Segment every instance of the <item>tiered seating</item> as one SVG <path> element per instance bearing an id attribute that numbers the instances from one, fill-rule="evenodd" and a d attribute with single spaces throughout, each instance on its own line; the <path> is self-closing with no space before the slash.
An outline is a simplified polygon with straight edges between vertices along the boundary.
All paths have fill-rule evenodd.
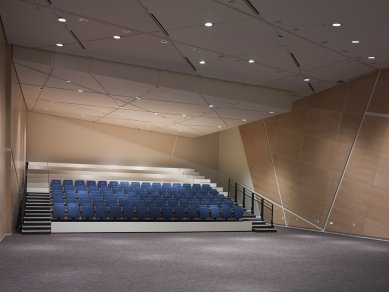
<path id="1" fill-rule="evenodd" d="M 230 220 L 238 220 L 243 217 L 243 209 L 221 194 L 215 189 L 211 188 L 209 184 L 199 184 L 179 183 L 137 182 L 97 181 L 69 180 L 51 180 L 51 189 L 53 209 L 52 218 L 59 220 Z"/>

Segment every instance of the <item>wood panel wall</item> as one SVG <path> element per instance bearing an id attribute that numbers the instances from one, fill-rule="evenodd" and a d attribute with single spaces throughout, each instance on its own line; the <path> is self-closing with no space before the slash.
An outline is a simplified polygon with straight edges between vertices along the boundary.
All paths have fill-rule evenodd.
<path id="1" fill-rule="evenodd" d="M 374 73 L 296 101 L 291 112 L 241 126 L 240 131 L 255 190 L 263 194 L 278 204 L 283 210 L 286 225 L 376 237 L 389 238 L 389 69 L 378 73 Z M 278 182 L 279 191 L 275 187 Z"/>

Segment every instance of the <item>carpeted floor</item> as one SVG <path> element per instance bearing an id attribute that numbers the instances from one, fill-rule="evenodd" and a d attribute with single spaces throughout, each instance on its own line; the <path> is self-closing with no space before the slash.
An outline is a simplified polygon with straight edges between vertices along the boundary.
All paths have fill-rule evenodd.
<path id="1" fill-rule="evenodd" d="M 196 233 L 144 234 L 90 234 L 36 235 L 24 236 L 17 234 L 5 238 L 0 244 L 0 291 L 189 291 L 300 291 L 328 292 L 341 291 L 361 292 L 372 291 L 389 291 L 389 243 L 369 240 L 282 228 L 278 228 L 279 233 Z"/>

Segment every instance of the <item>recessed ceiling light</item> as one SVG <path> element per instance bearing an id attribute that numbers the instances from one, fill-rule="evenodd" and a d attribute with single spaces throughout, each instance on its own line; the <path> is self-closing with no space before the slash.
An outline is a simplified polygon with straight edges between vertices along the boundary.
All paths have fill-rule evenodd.
<path id="1" fill-rule="evenodd" d="M 242 119 L 243 122 L 246 122 L 248 120 L 246 119 Z"/>
<path id="2" fill-rule="evenodd" d="M 58 17 L 58 21 L 64 23 L 67 21 L 66 18 L 60 17 Z"/>
<path id="3" fill-rule="evenodd" d="M 84 92 L 84 91 L 80 89 L 76 90 L 81 93 Z"/>
<path id="4" fill-rule="evenodd" d="M 186 114 L 182 114 L 183 118 L 184 117 L 188 116 Z"/>
<path id="5" fill-rule="evenodd" d="M 122 108 L 125 106 L 117 106 L 117 108 L 121 109 Z"/>
<path id="6" fill-rule="evenodd" d="M 252 59 L 251 59 L 247 62 L 249 63 L 253 63 L 256 62 Z"/>
<path id="7" fill-rule="evenodd" d="M 329 225 L 333 225 L 333 222 L 331 220 L 329 223 L 331 224 Z"/>
<path id="8" fill-rule="evenodd" d="M 77 21 L 82 22 L 88 22 L 88 19 L 84 18 L 79 18 L 79 20 Z"/>
<path id="9" fill-rule="evenodd" d="M 122 38 L 118 35 L 114 35 L 113 38 L 115 39 L 119 39 Z"/>
<path id="10" fill-rule="evenodd" d="M 169 42 L 167 40 L 163 39 L 159 41 L 161 42 L 159 43 L 163 44 L 167 44 Z"/>
<path id="11" fill-rule="evenodd" d="M 139 100 L 142 98 L 137 96 L 135 97 L 138 101 Z"/>
<path id="12" fill-rule="evenodd" d="M 309 82 L 311 80 L 308 78 L 304 78 L 305 83 L 306 82 Z"/>
<path id="13" fill-rule="evenodd" d="M 157 112 L 152 113 L 155 115 L 156 115 L 160 114 Z"/>
<path id="14" fill-rule="evenodd" d="M 353 39 L 352 44 L 359 44 L 361 42 L 358 40 L 354 40 Z"/>
<path id="15" fill-rule="evenodd" d="M 341 27 L 342 24 L 340 23 L 333 23 L 332 26 L 335 27 Z"/>
<path id="16" fill-rule="evenodd" d="M 274 111 L 270 111 L 269 114 L 274 114 L 275 112 Z"/>
<path id="17" fill-rule="evenodd" d="M 209 107 L 212 108 L 215 106 L 211 104 L 210 103 Z"/>
<path id="18" fill-rule="evenodd" d="M 57 43 L 56 46 L 61 47 L 65 46 L 61 43 Z"/>
<path id="19" fill-rule="evenodd" d="M 205 64 L 205 60 L 202 60 L 198 63 L 202 64 Z"/>
<path id="20" fill-rule="evenodd" d="M 367 58 L 371 60 L 375 59 L 375 56 L 370 56 Z"/>
<path id="21" fill-rule="evenodd" d="M 71 83 L 71 80 L 65 80 L 65 83 Z"/>
<path id="22" fill-rule="evenodd" d="M 193 48 L 192 50 L 193 52 L 198 50 L 198 48 Z"/>
<path id="23" fill-rule="evenodd" d="M 207 27 L 212 27 L 213 23 L 211 22 L 206 22 L 204 25 Z"/>
<path id="24" fill-rule="evenodd" d="M 218 125 L 218 128 L 222 128 L 222 126 L 220 125 Z"/>

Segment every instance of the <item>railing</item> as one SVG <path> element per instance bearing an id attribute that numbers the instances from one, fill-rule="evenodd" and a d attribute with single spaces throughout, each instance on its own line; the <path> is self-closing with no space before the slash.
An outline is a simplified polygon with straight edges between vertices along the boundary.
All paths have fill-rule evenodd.
<path id="1" fill-rule="evenodd" d="M 273 227 L 273 222 L 274 208 L 273 204 L 268 200 L 263 197 L 259 194 L 240 184 L 229 178 L 228 189 L 228 197 L 229 197 L 239 204 L 242 204 L 243 208 L 250 210 L 252 214 L 259 213 L 261 220 L 271 224 Z M 256 207 L 258 208 L 256 211 Z"/>
<path id="2" fill-rule="evenodd" d="M 24 187 L 23 192 L 21 195 L 21 197 L 19 209 L 18 224 L 17 222 L 18 230 L 20 230 L 21 232 L 22 229 L 24 213 L 26 196 L 27 192 L 27 184 L 28 166 L 28 162 L 26 162 L 25 170 L 24 183 Z"/>

